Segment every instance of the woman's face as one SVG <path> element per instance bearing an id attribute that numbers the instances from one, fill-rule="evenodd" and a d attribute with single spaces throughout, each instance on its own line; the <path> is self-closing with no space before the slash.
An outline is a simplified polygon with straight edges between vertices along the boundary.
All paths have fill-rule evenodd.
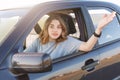
<path id="1" fill-rule="evenodd" d="M 62 31 L 62 27 L 59 21 L 57 20 L 52 20 L 49 26 L 48 25 L 48 29 L 49 39 L 52 40 L 57 40 L 55 39 L 59 38 L 60 34 L 61 36 Z"/>

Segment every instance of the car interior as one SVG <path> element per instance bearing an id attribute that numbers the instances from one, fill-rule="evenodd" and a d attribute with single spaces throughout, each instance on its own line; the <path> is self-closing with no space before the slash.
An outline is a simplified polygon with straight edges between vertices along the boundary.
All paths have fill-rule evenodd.
<path id="1" fill-rule="evenodd" d="M 43 16 L 38 22 L 27 37 L 25 42 L 24 49 L 30 45 L 39 35 L 39 34 L 41 31 L 44 25 L 46 19 L 50 16 L 56 14 L 60 15 L 63 19 L 66 24 L 68 32 L 68 35 L 73 37 L 78 38 L 80 37 L 80 31 L 79 31 L 77 23 L 75 19 L 75 16 L 72 10 L 61 10 L 63 11 L 59 11 L 53 12 Z"/>

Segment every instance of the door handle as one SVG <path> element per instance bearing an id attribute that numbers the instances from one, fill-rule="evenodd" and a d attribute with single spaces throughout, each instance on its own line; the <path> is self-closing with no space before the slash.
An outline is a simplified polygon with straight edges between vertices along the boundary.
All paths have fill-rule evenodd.
<path id="1" fill-rule="evenodd" d="M 82 70 L 84 70 L 91 71 L 95 69 L 95 66 L 99 64 L 99 61 L 98 60 L 94 61 L 95 60 L 91 59 L 86 61 L 84 67 L 83 65 Z M 92 60 L 92 61 L 91 62 L 91 60 Z"/>

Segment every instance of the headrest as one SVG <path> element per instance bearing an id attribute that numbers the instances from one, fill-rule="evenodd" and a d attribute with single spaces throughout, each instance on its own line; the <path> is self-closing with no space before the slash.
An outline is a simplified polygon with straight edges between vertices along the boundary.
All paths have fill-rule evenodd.
<path id="1" fill-rule="evenodd" d="M 41 29 L 38 23 L 37 23 L 34 28 L 35 31 L 38 35 L 41 31 Z"/>
<path id="2" fill-rule="evenodd" d="M 70 15 L 59 13 L 58 13 L 62 18 L 64 21 L 68 30 L 68 34 L 72 34 L 76 32 L 75 25 L 73 19 Z"/>

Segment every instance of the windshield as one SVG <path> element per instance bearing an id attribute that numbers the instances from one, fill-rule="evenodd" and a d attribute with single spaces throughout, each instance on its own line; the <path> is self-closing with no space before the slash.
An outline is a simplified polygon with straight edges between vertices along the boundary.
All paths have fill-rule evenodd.
<path id="1" fill-rule="evenodd" d="M 14 28 L 15 25 L 22 17 L 23 16 L 27 13 L 29 9 L 28 8 L 26 9 L 17 9 L 5 10 L 1 10 L 0 13 L 0 45 L 4 40 L 15 27 Z"/>

